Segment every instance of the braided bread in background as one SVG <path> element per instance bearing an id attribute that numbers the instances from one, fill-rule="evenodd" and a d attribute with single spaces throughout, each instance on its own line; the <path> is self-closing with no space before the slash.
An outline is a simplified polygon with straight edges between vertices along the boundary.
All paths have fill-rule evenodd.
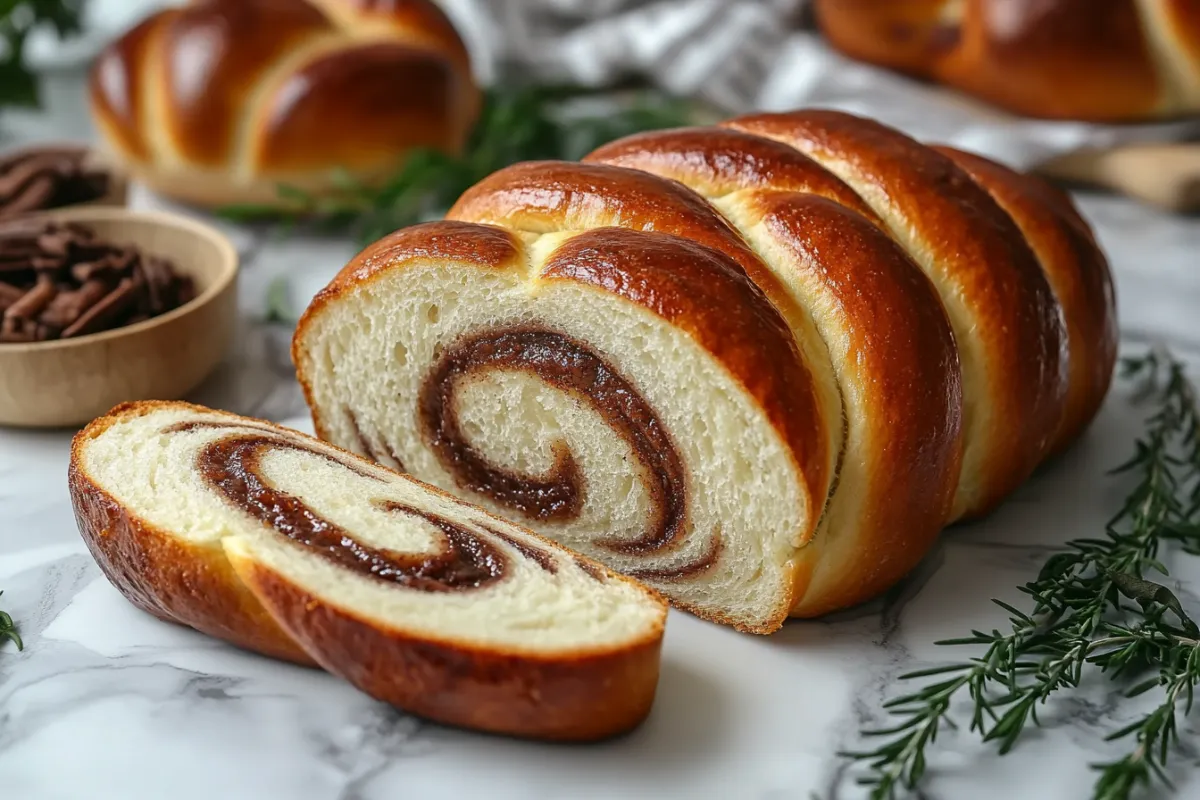
<path id="1" fill-rule="evenodd" d="M 1018 113 L 1040 117 L 1104 121 L 1118 121 L 1179 115 L 1200 110 L 1200 0 L 815 0 L 820 29 L 834 45 L 852 57 L 951 85 Z"/>
<path id="2" fill-rule="evenodd" d="M 1068 198 L 1041 182 L 976 156 L 924 145 L 873 121 L 827 110 L 743 117 L 717 127 L 647 133 L 608 144 L 579 163 L 522 163 L 494 174 L 465 193 L 444 221 L 402 229 L 367 248 L 314 300 L 297 327 L 293 354 L 319 436 L 478 502 L 659 589 L 678 606 L 747 631 L 771 632 L 789 615 L 812 616 L 864 601 L 895 583 L 919 561 L 947 522 L 986 513 L 1087 426 L 1107 393 L 1116 350 L 1114 299 L 1107 261 Z"/>
<path id="3" fill-rule="evenodd" d="M 341 168 L 367 183 L 394 170 L 409 150 L 426 145 L 452 151 L 462 147 L 480 103 L 466 49 L 450 22 L 431 0 L 195 0 L 182 8 L 164 10 L 148 18 L 101 54 L 92 68 L 90 94 L 93 116 L 108 146 L 136 178 L 164 194 L 201 205 L 275 201 L 280 182 L 317 194 L 331 189 Z"/>

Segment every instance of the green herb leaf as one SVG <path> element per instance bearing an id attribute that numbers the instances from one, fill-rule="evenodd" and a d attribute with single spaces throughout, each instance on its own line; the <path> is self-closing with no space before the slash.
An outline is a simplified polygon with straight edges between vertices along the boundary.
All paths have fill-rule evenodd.
<path id="1" fill-rule="evenodd" d="M 23 650 L 23 642 L 18 632 L 12 617 L 4 611 L 0 611 L 0 647 L 4 644 L 6 640 L 11 640 L 16 646 L 18 650 Z"/>

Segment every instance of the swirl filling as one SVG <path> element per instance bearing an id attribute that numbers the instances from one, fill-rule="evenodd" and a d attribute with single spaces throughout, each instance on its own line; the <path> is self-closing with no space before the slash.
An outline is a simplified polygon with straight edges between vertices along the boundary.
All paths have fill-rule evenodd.
<path id="1" fill-rule="evenodd" d="M 296 496 L 272 486 L 262 474 L 262 457 L 270 450 L 288 449 L 313 454 L 366 477 L 375 477 L 355 465 L 309 447 L 272 436 L 264 436 L 252 429 L 203 445 L 197 457 L 197 465 L 205 479 L 226 501 L 290 540 L 342 568 L 389 583 L 427 592 L 447 592 L 482 588 L 503 579 L 509 564 L 505 554 L 479 535 L 441 516 L 396 501 L 381 501 L 379 507 L 386 511 L 424 519 L 440 531 L 442 542 L 437 552 L 413 554 L 375 547 L 362 542 L 344 528 L 322 517 Z M 522 542 L 516 550 L 547 570 L 552 557 Z M 225 427 L 195 423 L 182 430 L 198 427 Z"/>
<path id="2" fill-rule="evenodd" d="M 685 532 L 687 488 L 682 458 L 653 409 L 630 382 L 582 342 L 561 333 L 538 327 L 515 327 L 470 334 L 444 350 L 422 383 L 419 401 L 420 424 L 424 438 L 441 463 L 461 486 L 491 498 L 501 505 L 536 521 L 568 521 L 581 516 L 586 480 L 567 442 L 560 440 L 552 444 L 554 463 L 543 476 L 519 475 L 492 464 L 466 440 L 458 421 L 456 395 L 460 381 L 478 371 L 493 369 L 525 371 L 590 406 L 633 451 L 650 498 L 650 519 L 643 536 L 633 540 L 601 540 L 596 543 L 621 554 L 647 554 L 665 549 L 676 543 Z"/>

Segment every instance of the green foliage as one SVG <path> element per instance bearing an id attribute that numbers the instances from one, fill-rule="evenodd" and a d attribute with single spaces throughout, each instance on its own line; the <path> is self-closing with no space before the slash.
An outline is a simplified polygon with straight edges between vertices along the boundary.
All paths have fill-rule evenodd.
<path id="1" fill-rule="evenodd" d="M 18 650 L 23 650 L 23 642 L 18 632 L 15 624 L 11 616 L 4 611 L 0 611 L 0 647 L 9 639 L 17 646 Z"/>
<path id="2" fill-rule="evenodd" d="M 80 32 L 80 16 L 84 0 L 0 0 L 0 106 L 37 106 L 39 101 L 37 80 L 24 63 L 24 53 L 27 37 L 33 29 L 49 23 L 61 38 Z"/>
<path id="3" fill-rule="evenodd" d="M 1037 709 L 1058 692 L 1077 689 L 1087 669 L 1097 669 L 1115 679 L 1143 678 L 1126 692 L 1129 698 L 1157 690 L 1161 701 L 1150 713 L 1108 737 L 1112 740 L 1132 738 L 1133 748 L 1124 758 L 1093 766 L 1100 774 L 1092 792 L 1095 800 L 1128 800 L 1137 789 L 1156 784 L 1169 786 L 1164 766 L 1178 738 L 1177 717 L 1190 711 L 1195 687 L 1200 681 L 1200 631 L 1169 588 L 1144 577 L 1150 573 L 1167 574 L 1158 553 L 1169 542 L 1192 554 L 1200 554 L 1200 422 L 1195 391 L 1179 363 L 1166 354 L 1152 353 L 1122 362 L 1124 376 L 1140 381 L 1140 394 L 1158 402 L 1132 458 L 1114 471 L 1136 476 L 1137 484 L 1101 537 L 1075 540 L 1047 560 L 1036 579 L 1019 588 L 1032 607 L 1027 611 L 996 600 L 1010 615 L 1011 631 L 972 631 L 970 636 L 936 643 L 984 648 L 982 656 L 901 676 L 901 680 L 940 678 L 884 704 L 896 724 L 861 735 L 884 740 L 876 749 L 843 754 L 868 765 L 862 783 L 871 786 L 871 800 L 889 800 L 919 786 L 926 769 L 926 752 L 944 725 L 955 726 L 949 715 L 952 701 L 965 693 L 972 709 L 969 727 L 1005 755 L 1014 748 L 1031 722 L 1038 726 Z"/>
<path id="4" fill-rule="evenodd" d="M 343 173 L 338 190 L 332 196 L 314 197 L 288 186 L 279 187 L 279 205 L 243 205 L 224 208 L 223 215 L 236 220 L 276 219 L 291 222 L 308 221 L 329 232 L 347 232 L 365 244 L 401 227 L 434 217 L 445 211 L 466 189 L 499 169 L 520 161 L 548 159 L 574 160 L 606 142 L 639 131 L 685 125 L 695 121 L 696 111 L 683 101 L 652 93 L 641 93 L 616 108 L 602 103 L 596 108 L 585 108 L 591 92 L 575 87 L 532 87 L 489 91 L 485 96 L 481 115 L 461 155 L 451 155 L 428 147 L 411 152 L 397 173 L 378 185 L 366 186 Z"/>

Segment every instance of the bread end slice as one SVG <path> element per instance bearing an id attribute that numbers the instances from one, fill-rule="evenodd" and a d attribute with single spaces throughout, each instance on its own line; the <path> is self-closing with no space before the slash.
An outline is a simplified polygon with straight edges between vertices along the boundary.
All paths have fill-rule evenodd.
<path id="1" fill-rule="evenodd" d="M 70 468 L 71 493 L 81 533 L 107 578 L 135 605 L 167 621 L 178 622 L 266 655 L 321 666 L 380 700 L 438 722 L 496 733 L 552 740 L 594 740 L 629 731 L 648 714 L 656 691 L 666 605 L 654 592 L 597 564 L 412 479 L 391 472 L 327 444 L 278 426 L 182 403 L 139 403 L 120 406 L 76 436 Z"/>

